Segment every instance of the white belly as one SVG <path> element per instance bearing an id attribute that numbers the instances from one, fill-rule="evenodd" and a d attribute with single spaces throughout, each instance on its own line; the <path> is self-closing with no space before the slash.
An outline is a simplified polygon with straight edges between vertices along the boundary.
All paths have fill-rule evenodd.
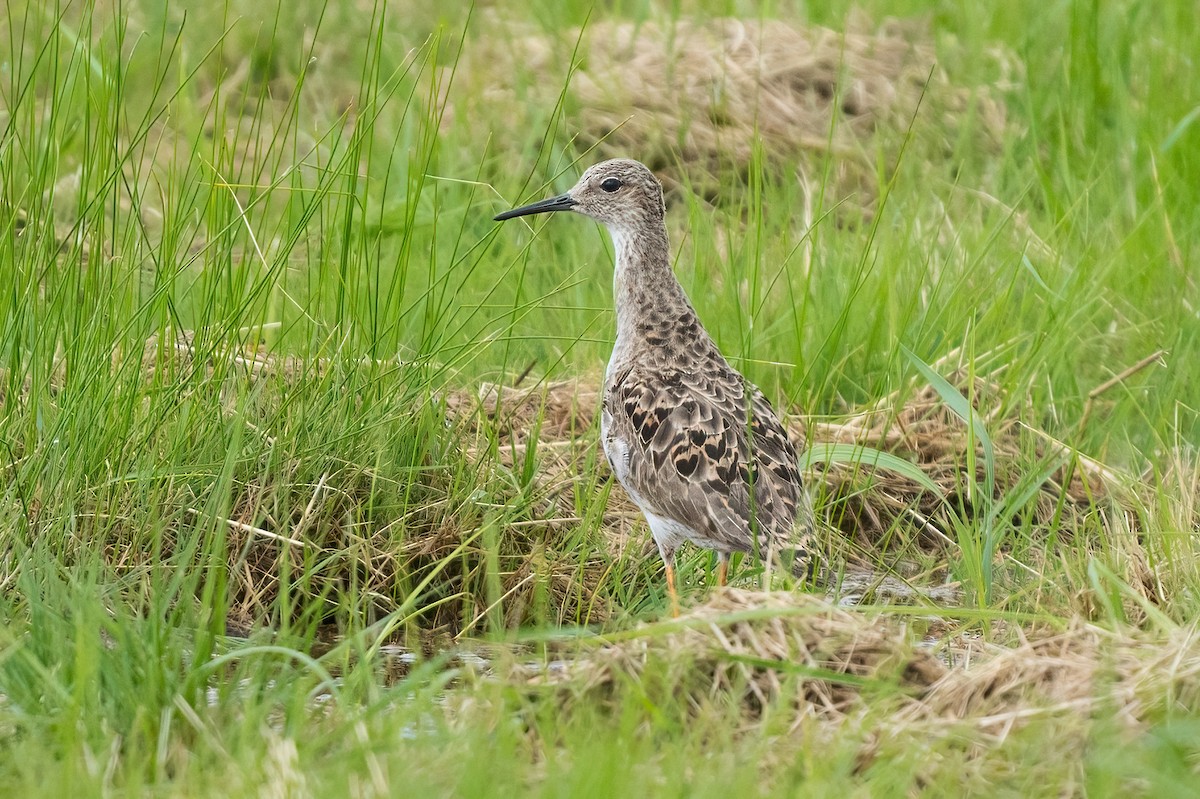
<path id="1" fill-rule="evenodd" d="M 654 514 L 643 506 L 643 511 L 656 544 L 664 561 L 671 561 L 675 552 L 682 543 L 689 540 L 694 540 L 694 532 L 688 527 L 674 520 Z"/>
<path id="2" fill-rule="evenodd" d="M 601 427 L 601 438 L 605 454 L 618 481 L 633 500 L 635 504 L 644 509 L 646 504 L 643 499 L 632 486 L 629 464 L 630 451 L 628 442 L 611 436 L 611 419 L 606 409 L 602 414 Z"/>

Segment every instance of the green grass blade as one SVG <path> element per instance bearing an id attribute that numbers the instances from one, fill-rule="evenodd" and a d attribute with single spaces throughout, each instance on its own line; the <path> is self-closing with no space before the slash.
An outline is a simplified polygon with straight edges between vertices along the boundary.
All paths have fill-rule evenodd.
<path id="1" fill-rule="evenodd" d="M 974 440 L 979 442 L 984 454 L 985 483 L 986 495 L 983 501 L 990 504 L 993 496 L 992 490 L 995 482 L 995 455 L 993 442 L 986 428 L 968 399 L 954 386 L 908 348 L 901 346 L 901 350 L 934 389 L 948 408 L 966 424 L 972 432 Z"/>
<path id="2" fill-rule="evenodd" d="M 851 466 L 864 466 L 876 469 L 885 469 L 913 481 L 937 496 L 944 496 L 944 492 L 918 465 L 893 454 L 862 445 L 828 442 L 818 442 L 811 445 L 798 459 L 801 470 L 808 470 L 818 463 L 839 464 Z"/>

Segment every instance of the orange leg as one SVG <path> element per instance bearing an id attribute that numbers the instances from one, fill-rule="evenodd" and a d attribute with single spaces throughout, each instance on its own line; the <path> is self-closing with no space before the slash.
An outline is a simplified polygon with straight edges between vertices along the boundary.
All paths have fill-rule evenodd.
<path id="1" fill-rule="evenodd" d="M 665 562 L 667 587 L 671 603 L 671 613 L 674 618 L 678 618 L 680 615 L 679 601 L 675 583 L 675 571 L 673 565 L 669 562 Z"/>
<path id="2" fill-rule="evenodd" d="M 718 562 L 717 579 L 717 586 L 725 586 L 727 583 L 729 561 L 727 556 L 719 556 Z"/>

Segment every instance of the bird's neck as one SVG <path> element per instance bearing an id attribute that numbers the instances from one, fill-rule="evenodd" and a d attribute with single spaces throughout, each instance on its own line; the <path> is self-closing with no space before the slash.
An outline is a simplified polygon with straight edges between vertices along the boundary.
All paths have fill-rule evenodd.
<path id="1" fill-rule="evenodd" d="M 613 229 L 611 233 L 616 253 L 615 258 L 614 289 L 617 323 L 617 337 L 610 363 L 610 370 L 644 355 L 653 355 L 654 348 L 660 348 L 681 330 L 694 329 L 707 340 L 707 335 L 699 324 L 692 306 L 672 269 L 669 244 L 665 224 L 660 223 L 632 230 Z"/>

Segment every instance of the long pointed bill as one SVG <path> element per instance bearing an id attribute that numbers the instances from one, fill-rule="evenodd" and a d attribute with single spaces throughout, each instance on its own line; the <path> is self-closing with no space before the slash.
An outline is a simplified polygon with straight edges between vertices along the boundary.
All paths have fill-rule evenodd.
<path id="1" fill-rule="evenodd" d="M 569 210 L 577 203 L 567 194 L 563 194 L 504 212 L 494 217 L 494 221 L 502 221 L 517 217 L 542 213 Z"/>

